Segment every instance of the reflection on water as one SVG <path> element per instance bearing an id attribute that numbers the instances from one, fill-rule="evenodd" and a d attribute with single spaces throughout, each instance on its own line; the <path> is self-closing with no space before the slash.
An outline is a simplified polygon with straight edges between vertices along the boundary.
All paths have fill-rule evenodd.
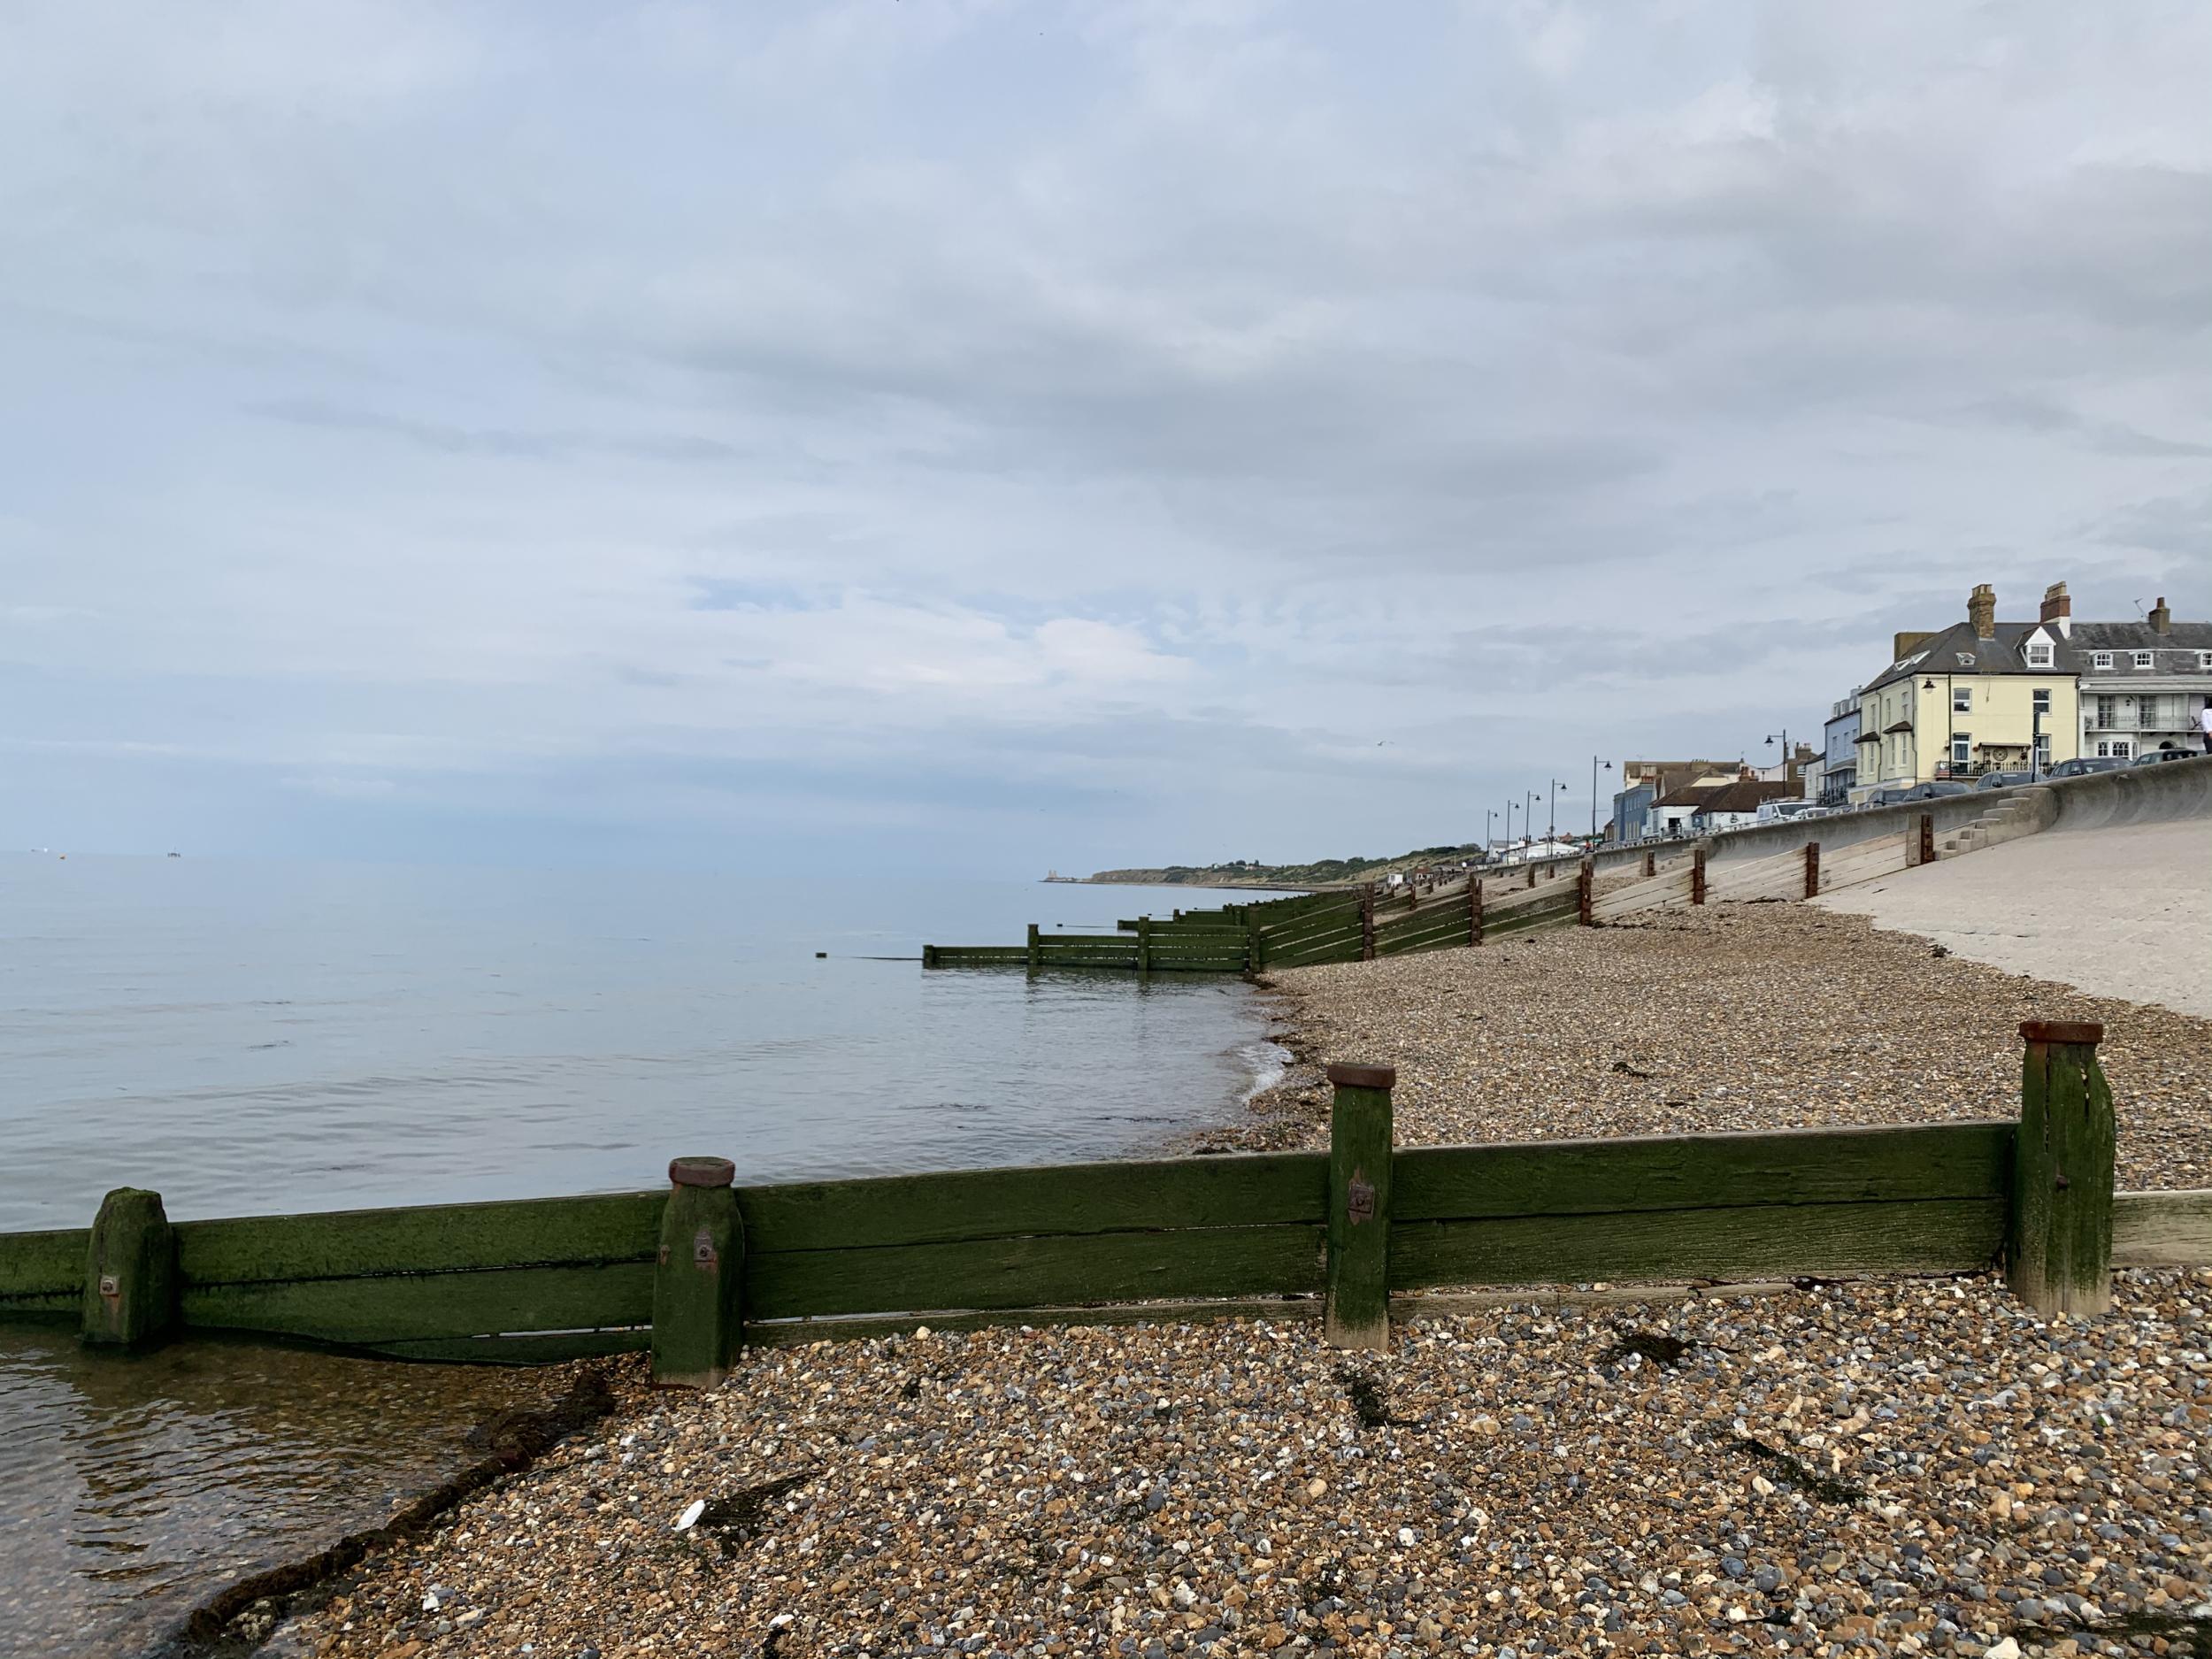
<path id="1" fill-rule="evenodd" d="M 67 1326 L 0 1326 L 0 1656 L 138 1652 L 206 1595 L 240 1575 L 302 1555 L 386 1518 L 391 1508 L 473 1459 L 463 1439 L 476 1423 L 509 1403 L 534 1403 L 553 1391 L 549 1375 L 478 1368 L 412 1366 L 294 1348 L 191 1340 L 130 1358 L 81 1351 Z"/>

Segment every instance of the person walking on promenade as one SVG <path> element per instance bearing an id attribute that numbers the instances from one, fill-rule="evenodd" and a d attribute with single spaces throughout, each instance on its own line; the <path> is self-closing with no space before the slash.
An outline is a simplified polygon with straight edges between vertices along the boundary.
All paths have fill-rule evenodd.
<path id="1" fill-rule="evenodd" d="M 2203 749 L 2206 754 L 2212 755 L 2212 698 L 2208 698 L 2199 715 L 2199 723 Z"/>

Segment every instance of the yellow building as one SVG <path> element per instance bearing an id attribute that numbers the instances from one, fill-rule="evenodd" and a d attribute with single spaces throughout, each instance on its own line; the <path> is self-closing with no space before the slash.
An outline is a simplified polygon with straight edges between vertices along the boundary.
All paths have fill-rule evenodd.
<path id="1" fill-rule="evenodd" d="M 1990 771 L 2028 770 L 2032 744 L 2040 750 L 2038 772 L 2078 755 L 2080 729 L 2076 679 L 2061 634 L 2050 621 L 1996 622 L 1994 589 L 1983 583 L 1969 597 L 1967 620 L 1937 633 L 1899 633 L 1892 665 L 1862 690 L 1854 802 L 1939 779 L 1974 779 Z"/>

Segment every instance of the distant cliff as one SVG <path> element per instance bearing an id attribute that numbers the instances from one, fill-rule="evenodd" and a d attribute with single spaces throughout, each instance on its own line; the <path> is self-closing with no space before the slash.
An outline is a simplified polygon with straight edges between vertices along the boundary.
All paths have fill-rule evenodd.
<path id="1" fill-rule="evenodd" d="M 1211 887 L 1304 888 L 1373 880 L 1396 871 L 1439 865 L 1455 865 L 1479 854 L 1478 845 L 1424 849 L 1391 857 L 1324 859 L 1304 864 L 1269 865 L 1252 861 L 1236 861 L 1211 865 L 1120 869 L 1099 872 L 1086 879 L 1089 883 L 1108 885 L 1188 886 Z"/>

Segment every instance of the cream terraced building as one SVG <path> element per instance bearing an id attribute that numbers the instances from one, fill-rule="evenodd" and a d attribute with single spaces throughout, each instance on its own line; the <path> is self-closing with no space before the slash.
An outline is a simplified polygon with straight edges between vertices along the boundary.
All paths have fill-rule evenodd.
<path id="1" fill-rule="evenodd" d="M 1849 799 L 1863 802 L 1880 792 L 1943 779 L 1971 779 L 1991 771 L 2026 770 L 2033 751 L 2039 771 L 2077 756 L 2082 730 L 2074 664 L 2067 657 L 2067 640 L 2050 617 L 2033 622 L 1997 622 L 1993 588 L 1983 583 L 1969 597 L 1966 620 L 1936 633 L 1900 633 L 1894 641 L 1893 663 L 1861 690 L 1856 772 Z"/>

